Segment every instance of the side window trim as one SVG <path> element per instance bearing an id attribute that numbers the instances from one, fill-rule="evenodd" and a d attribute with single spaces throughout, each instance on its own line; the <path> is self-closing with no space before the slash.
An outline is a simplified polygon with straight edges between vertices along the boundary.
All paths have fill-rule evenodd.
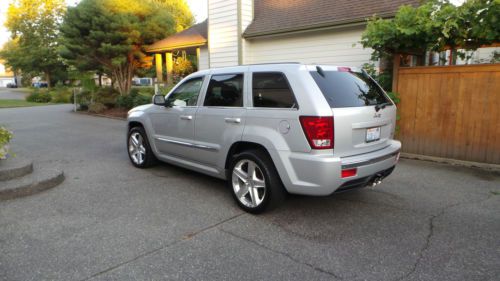
<path id="1" fill-rule="evenodd" d="M 284 72 L 280 71 L 273 70 L 269 71 L 264 71 L 261 70 L 257 71 L 251 71 L 249 74 L 250 77 L 249 82 L 249 95 L 248 93 L 250 103 L 248 107 L 249 109 L 270 110 L 270 109 L 275 110 L 299 110 L 299 105 L 294 91 L 293 88 L 290 83 L 287 76 Z M 253 103 L 253 82 L 254 74 L 257 73 L 264 73 L 279 74 L 283 75 L 284 78 L 295 102 L 295 107 L 291 108 L 268 107 L 255 107 Z"/>
<path id="2" fill-rule="evenodd" d="M 246 82 L 248 79 L 247 74 L 244 70 L 244 72 L 238 72 L 216 73 L 211 73 L 208 75 L 206 75 L 207 79 L 206 78 L 207 81 L 202 93 L 203 94 L 202 98 L 199 102 L 199 107 L 212 108 L 225 108 L 230 109 L 241 108 L 245 108 L 245 104 L 248 102 L 245 100 L 247 90 L 246 89 Z M 212 106 L 204 105 L 207 96 L 210 83 L 211 80 L 213 76 L 223 76 L 225 75 L 242 75 L 243 79 L 242 92 L 242 101 L 243 105 L 241 106 Z"/>
<path id="3" fill-rule="evenodd" d="M 202 85 L 198 93 L 196 105 L 192 105 L 180 106 L 179 107 L 185 108 L 189 108 L 198 107 L 201 95 L 204 88 L 205 82 L 207 75 L 200 75 L 202 76 L 198 76 L 192 77 L 184 81 L 181 82 L 183 83 L 178 83 L 165 97 L 166 100 L 179 88 L 183 85 L 193 80 L 202 78 Z"/>

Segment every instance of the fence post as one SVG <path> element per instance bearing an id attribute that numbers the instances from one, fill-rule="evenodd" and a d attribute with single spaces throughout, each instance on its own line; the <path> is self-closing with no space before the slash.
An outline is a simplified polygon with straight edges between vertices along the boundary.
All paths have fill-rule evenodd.
<path id="1" fill-rule="evenodd" d="M 73 92 L 74 108 L 74 112 L 78 111 L 77 110 L 77 106 L 76 95 L 76 88 L 73 88 Z"/>
<path id="2" fill-rule="evenodd" d="M 394 54 L 393 63 L 393 72 L 392 91 L 394 92 L 398 92 L 398 77 L 401 60 L 401 57 L 399 53 L 395 53 L 397 54 Z"/>

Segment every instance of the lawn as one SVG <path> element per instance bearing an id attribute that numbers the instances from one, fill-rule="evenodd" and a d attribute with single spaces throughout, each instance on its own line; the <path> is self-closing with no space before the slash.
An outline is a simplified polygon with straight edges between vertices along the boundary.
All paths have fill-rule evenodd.
<path id="1" fill-rule="evenodd" d="M 47 105 L 51 105 L 55 103 L 42 103 L 28 102 L 24 100 L 18 100 L 8 99 L 4 100 L 0 99 L 0 108 L 6 108 L 23 107 L 40 106 Z"/>

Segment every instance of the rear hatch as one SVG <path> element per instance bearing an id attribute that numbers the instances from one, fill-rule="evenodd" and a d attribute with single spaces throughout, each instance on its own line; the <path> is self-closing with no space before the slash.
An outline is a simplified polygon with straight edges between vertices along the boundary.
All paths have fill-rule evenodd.
<path id="1" fill-rule="evenodd" d="M 316 66 L 310 73 L 332 109 L 334 120 L 334 155 L 340 157 L 352 156 L 376 151 L 389 146 L 389 140 L 393 138 L 396 120 L 396 107 L 382 89 L 366 72 L 352 68 L 340 67 L 328 67 Z"/>

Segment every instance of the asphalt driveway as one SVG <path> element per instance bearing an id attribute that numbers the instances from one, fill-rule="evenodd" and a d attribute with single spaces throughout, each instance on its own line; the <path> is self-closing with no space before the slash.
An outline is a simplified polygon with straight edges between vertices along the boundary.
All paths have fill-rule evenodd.
<path id="1" fill-rule="evenodd" d="M 222 181 L 165 164 L 151 169 L 143 170 L 135 169 L 129 162 L 125 148 L 125 122 L 71 113 L 69 104 L 28 108 L 0 109 L 0 123 L 9 126 L 15 133 L 13 147 L 17 154 L 35 159 L 36 164 L 62 168 L 67 176 L 65 182 L 56 188 L 30 197 L 0 202 L 0 280 L 343 280 L 498 280 L 500 273 L 500 176 L 484 171 L 419 161 L 402 160 L 393 174 L 379 187 L 323 198 L 291 196 L 283 207 L 273 212 L 258 216 L 243 213 L 234 204 Z"/>
<path id="2" fill-rule="evenodd" d="M 0 101 L 1 99 L 14 100 L 24 100 L 26 96 L 28 93 L 27 89 L 21 88 L 12 89 L 10 88 L 4 88 L 0 87 Z"/>

